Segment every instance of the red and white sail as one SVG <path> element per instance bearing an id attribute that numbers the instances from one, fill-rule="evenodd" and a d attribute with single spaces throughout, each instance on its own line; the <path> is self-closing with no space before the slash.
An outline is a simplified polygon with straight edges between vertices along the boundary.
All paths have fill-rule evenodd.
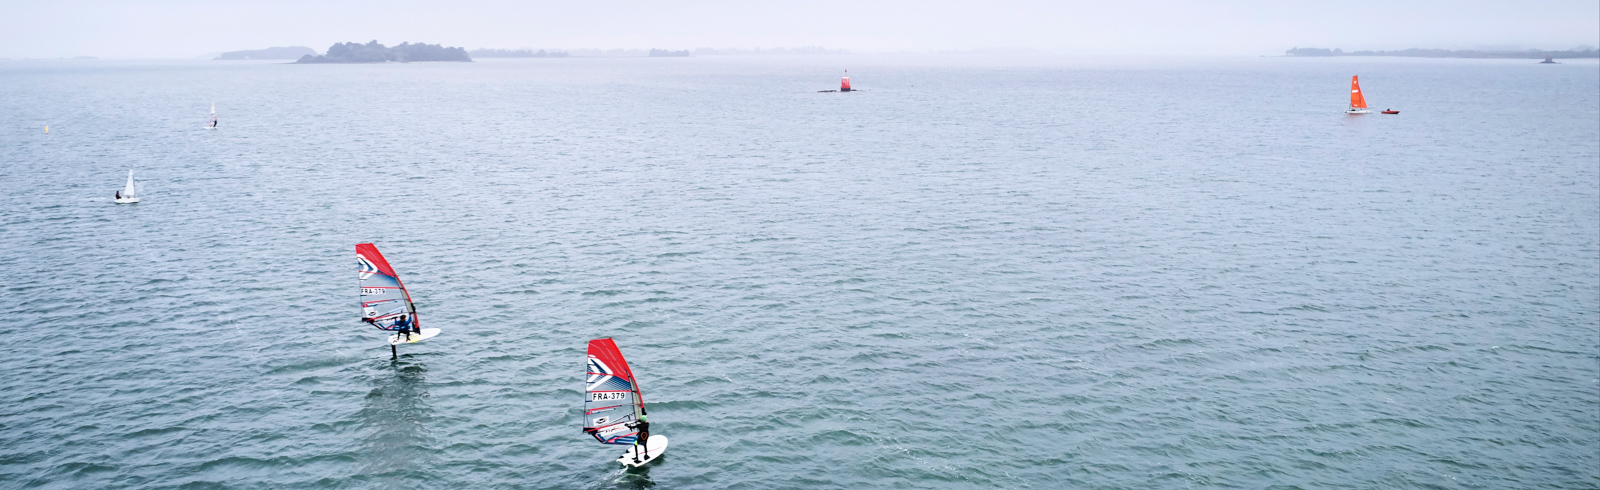
<path id="1" fill-rule="evenodd" d="M 360 287 L 360 305 L 362 313 L 362 320 L 380 329 L 393 331 L 411 327 L 417 321 L 415 309 L 408 292 L 394 270 L 374 245 L 370 243 L 362 243 L 355 246 L 358 259 L 358 279 Z M 404 327 L 396 326 L 403 315 L 409 320 Z"/>
<path id="2" fill-rule="evenodd" d="M 631 445 L 637 440 L 638 432 L 627 425 L 637 421 L 645 412 L 641 393 L 629 366 L 612 339 L 604 338 L 590 341 L 588 345 L 586 367 L 584 413 L 584 430 L 603 444 Z"/>

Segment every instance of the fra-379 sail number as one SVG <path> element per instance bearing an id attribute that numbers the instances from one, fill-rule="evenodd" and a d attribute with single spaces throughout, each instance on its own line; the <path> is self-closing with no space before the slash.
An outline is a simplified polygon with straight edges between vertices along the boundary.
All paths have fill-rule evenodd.
<path id="1" fill-rule="evenodd" d="M 626 400 L 631 392 L 591 392 L 591 401 L 603 401 Z"/>

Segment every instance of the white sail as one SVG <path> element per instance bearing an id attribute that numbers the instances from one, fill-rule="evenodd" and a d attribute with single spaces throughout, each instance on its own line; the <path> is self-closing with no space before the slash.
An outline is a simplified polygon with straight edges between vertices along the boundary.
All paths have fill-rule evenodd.
<path id="1" fill-rule="evenodd" d="M 121 195 L 125 198 L 131 198 L 136 197 L 135 190 L 135 185 L 133 177 L 133 170 L 130 168 L 127 181 Z"/>

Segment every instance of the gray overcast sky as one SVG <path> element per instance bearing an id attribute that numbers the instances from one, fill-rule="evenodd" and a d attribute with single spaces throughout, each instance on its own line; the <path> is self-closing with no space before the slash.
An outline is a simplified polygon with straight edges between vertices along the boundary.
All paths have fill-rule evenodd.
<path id="1" fill-rule="evenodd" d="M 1487 45 L 1516 45 L 1524 48 L 1565 49 L 1580 45 L 1600 45 L 1600 0 L 1543 0 L 1531 2 L 1464 0 L 1359 0 L 1311 2 L 1291 0 L 1182 1 L 1140 0 L 1117 2 L 1041 1 L 853 1 L 819 0 L 803 2 L 723 1 L 669 2 L 632 0 L 543 2 L 482 0 L 423 1 L 407 0 L 300 1 L 176 0 L 172 1 L 0 0 L 0 57 L 191 58 L 205 53 L 293 45 L 323 50 L 340 41 L 425 42 L 473 48 L 733 48 L 819 46 L 860 51 L 966 50 L 984 48 L 1033 48 L 1079 54 L 1155 54 L 1244 55 L 1277 54 L 1291 47 L 1337 47 L 1345 49 L 1464 48 Z"/>

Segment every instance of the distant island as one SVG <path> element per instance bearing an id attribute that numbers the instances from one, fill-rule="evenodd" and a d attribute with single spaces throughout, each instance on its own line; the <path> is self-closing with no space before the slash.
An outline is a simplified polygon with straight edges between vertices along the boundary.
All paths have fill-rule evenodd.
<path id="1" fill-rule="evenodd" d="M 686 50 L 675 51 L 656 49 L 650 49 L 648 56 L 651 57 L 686 57 L 690 56 L 690 51 Z"/>
<path id="2" fill-rule="evenodd" d="M 296 63 L 304 64 L 327 63 L 364 63 L 397 62 L 451 61 L 468 62 L 472 61 L 466 50 L 459 47 L 446 47 L 439 45 L 403 43 L 393 47 L 387 47 L 374 40 L 366 44 L 352 43 L 340 43 L 330 46 L 325 56 L 303 55 Z"/>
<path id="3" fill-rule="evenodd" d="M 1577 49 L 1558 51 L 1528 50 L 1524 51 L 1496 51 L 1421 49 L 1415 48 L 1393 51 L 1360 51 L 1346 52 L 1341 49 L 1311 48 L 1295 48 L 1285 51 L 1286 56 L 1303 57 L 1358 56 L 1384 56 L 1440 58 L 1484 58 L 1517 59 L 1570 58 L 1600 58 L 1600 51 L 1585 46 Z"/>
<path id="4" fill-rule="evenodd" d="M 287 47 L 273 47 L 257 50 L 243 50 L 223 53 L 214 60 L 262 60 L 295 59 L 308 55 L 316 55 L 316 51 L 307 47 L 295 46 Z"/>
<path id="5" fill-rule="evenodd" d="M 556 51 L 548 52 L 542 49 L 536 52 L 529 49 L 515 50 L 496 49 L 480 48 L 469 52 L 470 56 L 481 58 L 535 58 L 558 57 L 568 57 L 569 53 L 562 51 Z"/>

